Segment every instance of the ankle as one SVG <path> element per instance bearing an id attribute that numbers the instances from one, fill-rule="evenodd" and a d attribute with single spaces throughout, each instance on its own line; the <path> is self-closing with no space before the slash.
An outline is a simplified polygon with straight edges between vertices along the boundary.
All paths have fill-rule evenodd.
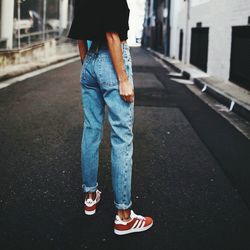
<path id="1" fill-rule="evenodd" d="M 130 220 L 131 219 L 130 216 L 130 210 L 128 209 L 124 210 L 118 210 L 118 212 L 117 213 L 121 220 L 126 221 Z"/>
<path id="2" fill-rule="evenodd" d="M 86 194 L 85 198 L 86 200 L 89 199 L 95 200 L 96 196 L 96 192 L 89 192 L 87 193 Z"/>

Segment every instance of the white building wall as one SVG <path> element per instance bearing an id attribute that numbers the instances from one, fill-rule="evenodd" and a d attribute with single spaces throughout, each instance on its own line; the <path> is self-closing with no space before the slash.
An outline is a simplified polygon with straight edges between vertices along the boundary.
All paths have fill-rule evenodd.
<path id="1" fill-rule="evenodd" d="M 231 42 L 232 26 L 236 26 L 247 25 L 248 19 L 250 15 L 250 0 L 196 0 L 191 0 L 190 11 L 189 31 L 186 45 L 184 46 L 183 55 L 185 60 L 185 52 L 189 61 L 190 56 L 191 36 L 191 28 L 196 27 L 197 22 L 202 22 L 202 27 L 209 27 L 209 37 L 208 60 L 208 73 L 222 80 L 229 80 L 231 47 Z M 185 32 L 187 9 L 187 1 L 179 0 L 174 0 L 174 8 L 176 8 L 177 14 L 172 8 L 172 27 L 171 56 L 177 58 L 178 58 L 179 42 L 179 32 L 181 28 L 184 30 L 184 43 L 185 45 L 186 30 Z"/>
<path id="2" fill-rule="evenodd" d="M 170 53 L 171 57 L 178 59 L 179 53 L 179 46 L 180 40 L 179 42 L 180 31 L 182 28 L 184 34 L 183 41 L 183 62 L 185 59 L 185 54 L 187 50 L 187 44 L 186 42 L 189 35 L 189 33 L 187 37 L 186 29 L 188 14 L 188 5 L 187 1 L 179 0 L 174 0 L 173 2 L 172 0 L 171 13 L 171 25 L 170 23 L 171 29 L 171 38 Z"/>

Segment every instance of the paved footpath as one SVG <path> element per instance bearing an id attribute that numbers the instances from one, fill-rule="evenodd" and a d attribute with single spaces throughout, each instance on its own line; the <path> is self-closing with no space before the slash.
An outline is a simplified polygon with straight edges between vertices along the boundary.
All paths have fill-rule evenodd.
<path id="1" fill-rule="evenodd" d="M 246 170 L 250 164 L 250 142 L 224 119 L 200 100 L 183 85 L 171 81 L 167 75 L 167 71 L 144 50 L 138 48 L 132 50 L 134 67 L 136 106 L 135 111 L 133 173 L 133 207 L 136 213 L 153 216 L 155 223 L 152 229 L 147 232 L 120 237 L 113 234 L 113 221 L 115 212 L 111 184 L 109 128 L 106 115 L 103 140 L 100 151 L 100 161 L 99 182 L 103 195 L 97 214 L 91 218 L 83 215 L 80 164 L 80 145 L 82 130 L 82 116 L 79 82 L 80 64 L 76 62 L 13 85 L 0 91 L 0 228 L 0 249 L 30 250 L 49 249 L 97 249 L 192 250 L 250 250 L 250 239 L 249 182 Z"/>

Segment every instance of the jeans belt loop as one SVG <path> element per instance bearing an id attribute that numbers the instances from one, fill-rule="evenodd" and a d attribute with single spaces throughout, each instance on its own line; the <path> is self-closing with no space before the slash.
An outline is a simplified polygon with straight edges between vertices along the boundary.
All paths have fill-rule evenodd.
<path id="1" fill-rule="evenodd" d="M 95 51 L 95 53 L 98 53 L 99 51 L 99 42 L 96 46 Z"/>
<path id="2" fill-rule="evenodd" d="M 96 50 L 95 48 L 96 55 L 98 53 L 101 47 L 101 42 L 99 40 L 96 44 Z"/>

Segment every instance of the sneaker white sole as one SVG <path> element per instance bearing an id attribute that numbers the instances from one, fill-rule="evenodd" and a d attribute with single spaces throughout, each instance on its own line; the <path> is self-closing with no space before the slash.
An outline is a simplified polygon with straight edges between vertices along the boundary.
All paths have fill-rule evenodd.
<path id="1" fill-rule="evenodd" d="M 114 229 L 114 233 L 118 235 L 124 235 L 132 233 L 141 232 L 142 232 L 147 230 L 153 226 L 153 223 L 147 226 L 148 227 L 139 228 L 135 228 L 127 230 L 124 230 L 122 231 Z"/>
<path id="2" fill-rule="evenodd" d="M 94 215 L 96 211 L 97 210 L 90 211 L 86 211 L 85 209 L 85 214 L 88 215 Z"/>

